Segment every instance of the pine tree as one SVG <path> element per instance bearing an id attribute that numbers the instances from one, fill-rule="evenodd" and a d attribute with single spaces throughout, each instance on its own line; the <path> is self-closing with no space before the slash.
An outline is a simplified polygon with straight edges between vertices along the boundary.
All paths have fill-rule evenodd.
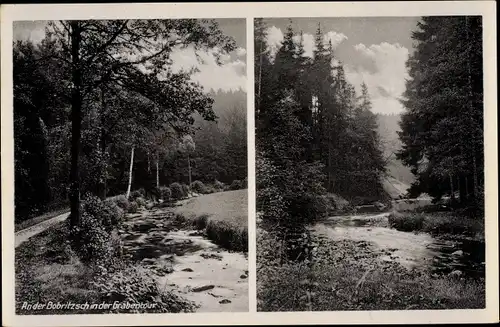
<path id="1" fill-rule="evenodd" d="M 422 192 L 426 192 L 438 198 L 447 193 L 453 198 L 457 189 L 462 204 L 482 196 L 484 153 L 483 149 L 482 64 L 482 34 L 480 17 L 423 17 L 418 25 L 418 30 L 413 33 L 413 37 L 417 44 L 416 52 L 407 63 L 411 79 L 407 83 L 404 104 L 408 112 L 402 116 L 400 137 L 403 143 L 403 148 L 398 155 L 412 170 L 417 175 L 418 189 Z"/>

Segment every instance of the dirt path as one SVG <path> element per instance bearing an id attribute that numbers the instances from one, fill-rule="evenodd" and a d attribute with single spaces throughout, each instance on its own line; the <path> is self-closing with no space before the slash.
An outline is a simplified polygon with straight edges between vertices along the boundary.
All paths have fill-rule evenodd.
<path id="1" fill-rule="evenodd" d="M 32 226 L 22 230 L 15 233 L 15 248 L 16 248 L 31 237 L 36 235 L 42 232 L 48 228 L 58 223 L 67 219 L 69 215 L 69 212 L 67 212 L 54 217 Z"/>
<path id="2" fill-rule="evenodd" d="M 121 233 L 124 244 L 124 253 L 131 260 L 139 262 L 142 266 L 155 274 L 161 287 L 167 289 L 173 289 L 183 297 L 196 303 L 199 307 L 197 312 L 244 312 L 249 310 L 248 303 L 248 259 L 243 253 L 235 252 L 230 252 L 220 248 L 205 237 L 201 232 L 180 226 L 174 219 L 174 214 L 171 209 L 152 209 L 129 216 Z"/>

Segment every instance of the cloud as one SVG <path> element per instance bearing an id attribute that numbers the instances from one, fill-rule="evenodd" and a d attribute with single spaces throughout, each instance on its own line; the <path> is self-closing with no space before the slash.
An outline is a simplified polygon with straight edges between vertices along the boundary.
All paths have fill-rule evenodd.
<path id="1" fill-rule="evenodd" d="M 187 48 L 174 50 L 171 56 L 172 63 L 171 68 L 174 73 L 183 70 L 189 70 L 196 67 L 199 71 L 192 74 L 191 79 L 201 84 L 207 92 L 211 90 L 234 91 L 241 90 L 246 91 L 246 63 L 239 59 L 232 61 L 230 55 L 224 54 L 221 57 L 222 65 L 217 65 L 216 53 L 219 49 L 214 49 L 207 51 L 196 51 L 192 46 Z"/>
<path id="2" fill-rule="evenodd" d="M 345 40 L 347 40 L 347 36 L 342 33 L 338 33 L 334 31 L 330 31 L 323 35 L 323 45 L 327 48 L 329 45 L 330 40 L 334 49 L 341 44 Z M 314 52 L 317 48 L 316 47 L 315 36 L 309 33 L 303 33 L 302 38 L 304 49 L 304 56 L 312 58 L 314 57 Z M 296 34 L 293 38 L 296 45 L 300 44 L 301 40 L 301 36 Z"/>
<path id="3" fill-rule="evenodd" d="M 366 82 L 373 106 L 372 111 L 380 113 L 395 113 L 403 111 L 403 107 L 398 100 L 405 90 L 405 79 L 409 77 L 405 64 L 408 58 L 409 53 L 408 49 L 398 44 L 392 44 L 384 42 L 379 44 L 367 46 L 363 44 L 359 44 L 354 47 L 357 52 L 363 57 L 371 61 L 374 67 L 374 71 L 369 71 L 361 66 L 354 67 L 350 65 L 345 65 L 346 78 L 355 86 L 358 93 L 360 93 L 360 86 L 362 82 Z"/>
<path id="4" fill-rule="evenodd" d="M 324 35 L 323 38 L 323 44 L 327 47 L 328 47 L 330 42 L 332 43 L 333 48 L 335 48 L 340 45 L 343 41 L 349 39 L 346 35 L 342 33 L 338 33 L 334 31 L 330 31 Z"/>
<path id="5" fill-rule="evenodd" d="M 281 29 L 274 26 L 267 28 L 265 32 L 266 36 L 266 41 L 267 47 L 266 51 L 268 51 L 270 59 L 273 60 L 275 57 L 283 41 L 284 37 L 282 32 Z"/>
<path id="6" fill-rule="evenodd" d="M 236 54 L 238 57 L 242 57 L 246 55 L 246 49 L 244 48 L 238 47 L 236 50 Z"/>
<path id="7" fill-rule="evenodd" d="M 313 35 L 308 33 L 303 33 L 302 38 L 302 40 L 304 48 L 304 56 L 307 57 L 313 57 L 313 53 L 316 48 L 315 43 L 315 39 Z M 295 44 L 299 45 L 301 41 L 301 36 L 296 34 L 293 38 Z"/>

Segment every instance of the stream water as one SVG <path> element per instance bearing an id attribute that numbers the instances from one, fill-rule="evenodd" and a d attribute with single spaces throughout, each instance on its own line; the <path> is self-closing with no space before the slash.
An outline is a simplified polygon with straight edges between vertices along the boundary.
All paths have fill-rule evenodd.
<path id="1" fill-rule="evenodd" d="M 387 219 L 389 212 L 375 215 L 363 215 L 341 216 L 332 217 L 316 225 L 315 231 L 334 240 L 345 239 L 370 242 L 381 252 L 380 260 L 395 261 L 410 269 L 419 268 L 429 269 L 433 273 L 446 274 L 458 271 L 465 276 L 474 277 L 484 277 L 485 246 L 483 242 L 465 238 L 452 239 L 443 237 L 437 237 L 427 233 L 404 232 L 389 228 Z"/>
<path id="2" fill-rule="evenodd" d="M 245 254 L 237 252 L 229 252 L 217 246 L 199 231 L 185 229 L 176 223 L 172 211 L 168 209 L 154 209 L 129 216 L 121 233 L 124 244 L 125 255 L 131 260 L 139 263 L 154 274 L 161 288 L 172 290 L 185 298 L 194 302 L 198 305 L 197 312 L 248 312 L 248 260 Z"/>

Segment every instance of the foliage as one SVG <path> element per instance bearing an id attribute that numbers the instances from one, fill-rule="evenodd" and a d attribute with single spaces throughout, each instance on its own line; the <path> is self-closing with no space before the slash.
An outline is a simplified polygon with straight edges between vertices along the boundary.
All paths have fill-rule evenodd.
<path id="1" fill-rule="evenodd" d="M 122 209 L 125 211 L 129 211 L 128 210 L 130 203 L 128 199 L 127 199 L 125 195 L 118 195 L 114 200 L 117 205 Z"/>
<path id="2" fill-rule="evenodd" d="M 129 213 L 136 213 L 138 211 L 139 207 L 139 206 L 136 201 L 131 201 L 128 210 Z"/>
<path id="3" fill-rule="evenodd" d="M 181 199 L 185 197 L 184 191 L 182 185 L 178 183 L 173 183 L 170 185 L 170 189 L 172 194 L 172 199 L 177 200 Z"/>
<path id="4" fill-rule="evenodd" d="M 390 227 L 397 229 L 397 230 L 409 232 L 414 231 L 421 230 L 423 227 L 425 216 L 422 214 L 415 213 L 411 214 L 402 214 L 394 211 L 389 215 L 388 220 Z"/>
<path id="5" fill-rule="evenodd" d="M 257 285 L 258 311 L 274 312 L 279 311 L 326 311 L 337 310 L 341 311 L 364 310 L 404 310 L 485 308 L 485 288 L 484 279 L 468 279 L 458 280 L 448 275 L 432 276 L 427 272 L 416 269 L 408 270 L 396 262 L 384 262 L 379 259 L 370 244 L 355 242 L 350 240 L 332 241 L 315 237 L 313 241 L 317 249 L 311 262 L 281 262 L 277 259 L 283 251 L 279 241 L 268 232 L 257 230 Z"/>
<path id="6" fill-rule="evenodd" d="M 206 186 L 201 181 L 197 180 L 190 185 L 190 189 L 194 192 L 201 194 L 203 194 L 207 193 L 206 190 Z"/>
<path id="7" fill-rule="evenodd" d="M 172 72 L 170 53 L 179 47 L 193 47 L 196 51 L 209 50 L 218 58 L 235 48 L 234 40 L 224 35 L 215 21 L 188 19 L 172 20 L 91 20 L 85 23 L 74 21 L 48 21 L 44 40 L 38 44 L 27 41 L 13 44 L 14 74 L 14 106 L 16 179 L 16 222 L 67 204 L 69 196 L 74 204 L 79 201 L 77 194 L 94 193 L 104 199 L 109 194 L 122 194 L 127 186 L 127 166 L 131 147 L 135 146 L 138 152 L 137 163 L 143 164 L 141 169 L 151 174 L 150 163 L 158 164 L 160 180 L 167 173 L 164 165 L 175 137 L 194 132 L 195 115 L 203 120 L 214 121 L 213 96 L 190 78 L 193 71 Z M 145 177 L 136 184 L 145 187 Z M 132 201 L 139 196 L 136 191 L 132 196 Z"/>
<path id="8" fill-rule="evenodd" d="M 200 230 L 204 230 L 207 226 L 209 220 L 209 216 L 205 214 L 206 215 L 200 215 L 193 219 L 193 225 L 195 229 Z"/>
<path id="9" fill-rule="evenodd" d="M 134 201 L 135 200 L 140 197 L 144 196 L 139 190 L 135 190 L 133 191 L 132 191 L 130 195 L 130 199 Z"/>
<path id="10" fill-rule="evenodd" d="M 187 197 L 190 192 L 189 186 L 186 184 L 181 184 L 182 191 L 183 195 L 183 197 Z"/>
<path id="11" fill-rule="evenodd" d="M 93 261 L 106 260 L 112 257 L 113 249 L 110 242 L 110 234 L 105 229 L 99 220 L 87 212 L 83 211 L 79 226 L 70 227 L 70 232 L 69 237 L 72 243 L 72 247 L 82 262 L 88 263 Z"/>
<path id="12" fill-rule="evenodd" d="M 477 217 L 468 217 L 457 212 L 427 212 L 423 213 L 415 212 L 403 212 L 393 211 L 388 218 L 390 227 L 394 228 L 398 230 L 411 232 L 413 231 L 420 232 L 425 232 L 438 235 L 448 234 L 451 235 L 464 235 L 480 239 L 484 239 L 484 221 Z"/>
<path id="13" fill-rule="evenodd" d="M 460 16 L 462 17 L 422 17 L 412 36 L 417 49 L 407 62 L 410 78 L 407 80 L 403 103 L 407 111 L 401 118 L 399 137 L 404 145 L 396 156 L 416 174 L 416 181 L 412 187 L 412 195 L 426 193 L 437 199 L 448 193 L 453 200 L 457 193 L 461 206 L 472 206 L 481 211 L 484 204 L 481 195 L 484 182 L 483 107 L 483 82 L 482 24 L 481 17 Z"/>
<path id="14" fill-rule="evenodd" d="M 206 229 L 206 233 L 208 238 L 218 245 L 229 250 L 240 251 L 248 252 L 248 235 L 247 228 L 240 227 L 230 223 L 223 221 L 209 220 Z"/>
<path id="15" fill-rule="evenodd" d="M 148 309 L 117 309 L 112 313 L 167 313 L 192 312 L 197 308 L 193 302 L 183 299 L 171 291 L 166 291 L 161 288 L 153 276 L 145 270 L 138 267 L 131 267 L 120 271 L 102 275 L 98 277 L 94 284 L 102 296 L 103 302 L 112 303 L 116 301 L 138 305 L 148 304 L 152 307 Z"/>
<path id="16" fill-rule="evenodd" d="M 169 201 L 172 197 L 172 192 L 170 188 L 168 187 L 160 187 L 161 200 L 162 199 L 164 201 Z"/>
<path id="17" fill-rule="evenodd" d="M 229 187 L 230 190 L 238 190 L 243 188 L 243 184 L 241 180 L 234 180 Z"/>
<path id="18" fill-rule="evenodd" d="M 120 225 L 123 220 L 124 216 L 124 210 L 118 206 L 115 202 L 110 200 L 102 201 L 97 197 L 90 194 L 87 194 L 82 202 L 81 207 L 81 212 L 86 213 L 97 220 L 109 234 L 111 230 Z"/>
<path id="19" fill-rule="evenodd" d="M 146 200 L 142 197 L 138 197 L 135 201 L 137 204 L 139 208 L 144 208 L 146 205 Z"/>
<path id="20" fill-rule="evenodd" d="M 214 188 L 217 190 L 221 191 L 225 189 L 225 187 L 224 183 L 221 182 L 217 180 L 215 180 L 215 182 L 213 184 Z"/>

